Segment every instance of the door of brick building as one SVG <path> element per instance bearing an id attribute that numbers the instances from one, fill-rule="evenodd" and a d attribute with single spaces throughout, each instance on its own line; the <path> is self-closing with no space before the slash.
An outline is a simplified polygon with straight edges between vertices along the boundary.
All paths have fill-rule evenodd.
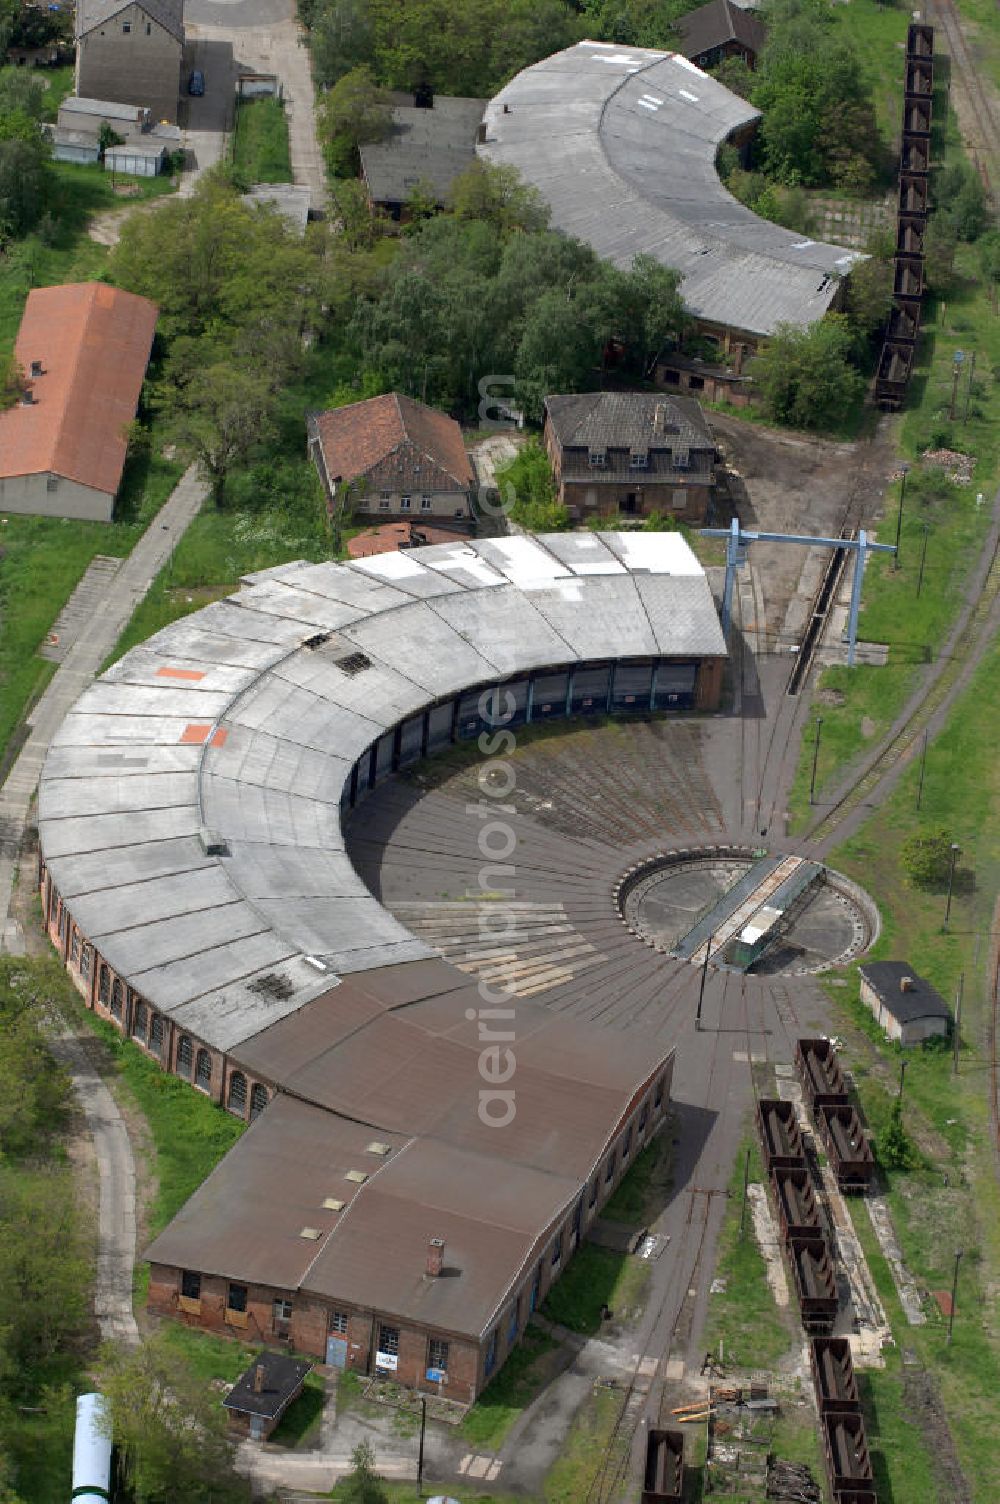
<path id="1" fill-rule="evenodd" d="M 326 1353 L 326 1365 L 342 1370 L 346 1367 L 347 1351 L 347 1337 L 330 1333 L 327 1338 Z"/>

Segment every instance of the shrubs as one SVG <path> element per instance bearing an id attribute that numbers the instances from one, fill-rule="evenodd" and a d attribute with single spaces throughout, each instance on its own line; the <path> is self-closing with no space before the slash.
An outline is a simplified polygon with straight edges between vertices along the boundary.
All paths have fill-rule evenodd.
<path id="1" fill-rule="evenodd" d="M 900 847 L 900 863 L 907 880 L 912 886 L 923 888 L 935 888 L 945 882 L 949 874 L 952 856 L 950 835 L 943 827 L 916 832 L 905 839 Z"/>

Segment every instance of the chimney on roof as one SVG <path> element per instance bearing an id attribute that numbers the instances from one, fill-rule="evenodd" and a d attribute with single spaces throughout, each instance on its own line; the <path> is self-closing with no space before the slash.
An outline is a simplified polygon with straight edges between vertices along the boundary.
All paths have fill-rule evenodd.
<path id="1" fill-rule="evenodd" d="M 657 403 L 654 410 L 653 423 L 653 431 L 655 436 L 661 436 L 665 433 L 666 425 L 666 407 L 664 403 Z"/>
<path id="2" fill-rule="evenodd" d="M 900 980 L 900 989 L 901 993 L 912 992 L 916 990 L 914 978 L 911 976 L 903 976 Z"/>
<path id="3" fill-rule="evenodd" d="M 444 1240 L 439 1238 L 433 1238 L 429 1240 L 425 1272 L 428 1277 L 437 1277 L 442 1273 L 445 1244 Z"/>
<path id="4" fill-rule="evenodd" d="M 32 379 L 36 379 L 44 374 L 43 364 L 41 360 L 32 360 L 30 367 L 30 375 Z"/>
<path id="5" fill-rule="evenodd" d="M 255 1368 L 253 1382 L 253 1392 L 256 1396 L 262 1394 L 264 1388 L 265 1372 L 265 1368 L 262 1363 L 258 1363 Z"/>

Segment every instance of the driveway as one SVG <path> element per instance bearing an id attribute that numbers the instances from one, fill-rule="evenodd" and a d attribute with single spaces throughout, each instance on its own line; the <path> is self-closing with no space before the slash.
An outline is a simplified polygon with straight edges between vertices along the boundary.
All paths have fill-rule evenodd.
<path id="1" fill-rule="evenodd" d="M 326 177 L 315 129 L 314 94 L 308 48 L 291 0 L 189 0 L 185 11 L 189 56 L 184 77 L 185 84 L 191 68 L 198 67 L 206 74 L 205 97 L 182 102 L 187 113 L 185 141 L 197 161 L 194 177 L 222 156 L 225 132 L 230 129 L 237 72 L 246 70 L 276 73 L 281 81 L 289 127 L 292 171 L 295 183 L 310 187 L 314 207 L 326 204 Z M 193 190 L 186 177 L 182 192 Z"/>

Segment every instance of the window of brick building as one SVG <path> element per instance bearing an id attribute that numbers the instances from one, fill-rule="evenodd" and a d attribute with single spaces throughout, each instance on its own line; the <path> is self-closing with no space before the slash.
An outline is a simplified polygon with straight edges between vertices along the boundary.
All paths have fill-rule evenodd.
<path id="1" fill-rule="evenodd" d="M 228 1111 L 242 1117 L 245 1113 L 247 1098 L 247 1083 L 246 1078 L 242 1073 L 237 1071 L 230 1078 L 228 1092 Z"/>
<path id="2" fill-rule="evenodd" d="M 378 1352 L 392 1356 L 398 1355 L 400 1333 L 399 1328 L 380 1324 L 379 1331 Z"/>
<path id="3" fill-rule="evenodd" d="M 347 1313 L 340 1311 L 331 1311 L 329 1319 L 329 1333 L 337 1335 L 347 1335 L 349 1319 Z"/>
<path id="4" fill-rule="evenodd" d="M 122 30 L 123 34 L 127 34 L 131 32 L 131 22 L 124 22 L 122 25 Z"/>
<path id="5" fill-rule="evenodd" d="M 624 1135 L 622 1142 L 622 1155 L 623 1161 L 628 1158 L 631 1151 L 633 1128 L 630 1124 Z"/>
<path id="6" fill-rule="evenodd" d="M 401 510 L 409 510 L 411 506 L 411 497 L 408 495 L 402 495 L 400 499 L 400 506 Z"/>
<path id="7" fill-rule="evenodd" d="M 512 1306 L 508 1314 L 507 1333 L 507 1343 L 508 1347 L 513 1345 L 517 1337 L 519 1326 L 519 1307 L 516 1301 Z"/>
<path id="8" fill-rule="evenodd" d="M 85 943 L 83 946 L 80 961 L 80 974 L 82 979 L 89 979 L 91 973 L 91 969 L 93 957 L 93 947 L 89 944 Z"/>
<path id="9" fill-rule="evenodd" d="M 293 1311 L 293 1303 L 291 1299 L 281 1298 L 273 1299 L 272 1318 L 274 1324 L 287 1322 L 291 1320 Z"/>
<path id="10" fill-rule="evenodd" d="M 137 998 L 134 1000 L 132 1030 L 133 1036 L 145 1043 L 148 1030 L 148 1009 L 146 1003 L 142 1000 Z M 116 986 L 121 985 L 116 982 Z"/>
<path id="11" fill-rule="evenodd" d="M 598 1195 L 599 1177 L 595 1176 L 591 1184 L 588 1202 L 589 1208 L 593 1208 L 596 1203 Z"/>
<path id="12" fill-rule="evenodd" d="M 422 495 L 421 500 L 421 511 L 430 511 L 432 506 L 432 499 L 430 495 Z"/>
<path id="13" fill-rule="evenodd" d="M 658 1109 L 662 1105 L 664 1090 L 664 1086 L 665 1082 L 663 1076 L 657 1082 L 654 1100 L 654 1107 Z"/>
<path id="14" fill-rule="evenodd" d="M 605 1183 L 610 1183 L 614 1177 L 616 1162 L 616 1155 L 612 1154 L 608 1159 L 605 1175 Z"/>
<path id="15" fill-rule="evenodd" d="M 267 1088 L 257 1082 L 252 1088 L 250 1100 L 250 1122 L 254 1121 L 267 1106 L 269 1099 Z"/>
<path id="16" fill-rule="evenodd" d="M 227 1300 L 227 1309 L 240 1313 L 246 1312 L 247 1306 L 247 1288 L 245 1284 L 230 1283 L 228 1287 Z"/>
<path id="17" fill-rule="evenodd" d="M 79 965 L 81 950 L 81 939 L 80 932 L 74 925 L 70 948 L 70 962 L 74 965 Z"/>
<path id="18" fill-rule="evenodd" d="M 195 1076 L 195 1085 L 200 1089 L 207 1091 L 211 1088 L 212 1069 L 211 1056 L 206 1049 L 200 1048 L 197 1053 Z"/>
<path id="19" fill-rule="evenodd" d="M 485 1373 L 488 1377 L 492 1372 L 496 1364 L 498 1342 L 497 1331 L 495 1327 L 488 1337 L 485 1356 Z"/>
<path id="20" fill-rule="evenodd" d="M 186 1079 L 190 1079 L 192 1070 L 193 1056 L 193 1047 L 190 1038 L 183 1034 L 178 1042 L 176 1060 L 176 1073 Z"/>
<path id="21" fill-rule="evenodd" d="M 185 1298 L 193 1300 L 199 1300 L 201 1296 L 201 1274 L 196 1271 L 183 1270 L 181 1281 L 181 1295 Z"/>
<path id="22" fill-rule="evenodd" d="M 428 1348 L 427 1368 L 447 1373 L 448 1369 L 449 1349 L 449 1342 L 439 1339 L 429 1339 Z"/>
<path id="23" fill-rule="evenodd" d="M 638 1122 L 639 1132 L 643 1132 L 646 1126 L 648 1118 L 649 1105 L 648 1100 L 642 1106 Z"/>
<path id="24" fill-rule="evenodd" d="M 540 1260 L 537 1266 L 530 1293 L 529 1304 L 529 1309 L 532 1314 L 536 1310 L 539 1298 L 543 1268 L 543 1261 Z"/>
<path id="25" fill-rule="evenodd" d="M 561 1260 L 562 1252 L 562 1234 L 557 1234 L 553 1244 L 550 1261 L 553 1269 L 557 1268 Z"/>
<path id="26" fill-rule="evenodd" d="M 164 1021 L 161 1015 L 154 1015 L 151 1021 L 149 1037 L 149 1049 L 158 1056 L 162 1056 L 164 1041 Z"/>
<path id="27" fill-rule="evenodd" d="M 98 993 L 99 1000 L 103 1005 L 108 1006 L 111 998 L 111 986 L 110 971 L 108 967 L 102 963 L 99 970 Z M 120 1012 L 114 1016 L 121 1017 Z"/>

